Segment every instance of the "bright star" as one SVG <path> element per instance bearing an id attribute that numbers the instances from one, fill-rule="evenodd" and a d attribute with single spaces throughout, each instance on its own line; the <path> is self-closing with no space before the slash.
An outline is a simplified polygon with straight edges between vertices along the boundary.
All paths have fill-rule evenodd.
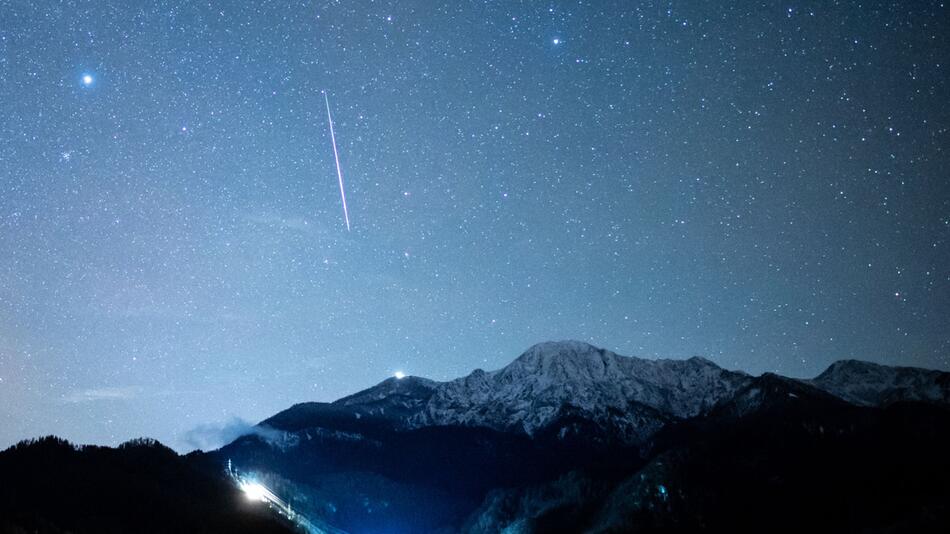
<path id="1" fill-rule="evenodd" d="M 561 42 L 562 41 L 558 38 L 554 38 L 553 40 L 553 44 L 555 45 L 559 45 Z"/>
<path id="2" fill-rule="evenodd" d="M 90 74 L 84 74 L 82 77 L 82 81 L 83 85 L 87 87 L 92 85 L 94 81 L 94 77 Z"/>
<path id="3" fill-rule="evenodd" d="M 406 376 L 404 372 L 402 371 L 397 371 L 394 373 L 394 377 L 399 380 L 403 379 Z"/>

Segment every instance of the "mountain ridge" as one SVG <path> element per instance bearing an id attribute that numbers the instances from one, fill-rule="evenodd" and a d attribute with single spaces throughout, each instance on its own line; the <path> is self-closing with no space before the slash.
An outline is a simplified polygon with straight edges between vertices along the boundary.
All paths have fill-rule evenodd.
<path id="1" fill-rule="evenodd" d="M 630 443 L 640 442 L 670 421 L 702 416 L 757 378 L 740 371 L 727 370 L 700 355 L 684 359 L 649 359 L 620 355 L 578 340 L 546 341 L 533 345 L 507 365 L 492 371 L 477 369 L 462 377 L 442 382 L 415 376 L 391 377 L 369 388 L 328 403 L 300 403 L 262 422 L 282 428 L 282 420 L 305 418 L 310 411 L 317 421 L 353 418 L 373 421 L 387 428 L 403 430 L 433 426 L 463 425 L 534 434 L 566 415 L 586 417 Z M 813 379 L 782 378 L 808 385 L 851 403 L 872 407 L 902 400 L 919 400 L 950 405 L 950 373 L 911 367 L 891 367 L 858 360 L 839 360 Z"/>

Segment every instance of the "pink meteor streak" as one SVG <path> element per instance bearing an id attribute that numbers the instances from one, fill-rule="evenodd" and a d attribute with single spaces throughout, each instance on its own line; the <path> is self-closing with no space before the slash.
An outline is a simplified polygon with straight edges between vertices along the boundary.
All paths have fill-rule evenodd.
<path id="1" fill-rule="evenodd" d="M 326 91 L 324 91 L 329 126 L 335 161 L 339 184 L 343 209 L 347 230 L 350 231 L 350 223 L 348 215 L 348 211 L 346 201 L 341 167 L 337 148 L 328 98 Z"/>

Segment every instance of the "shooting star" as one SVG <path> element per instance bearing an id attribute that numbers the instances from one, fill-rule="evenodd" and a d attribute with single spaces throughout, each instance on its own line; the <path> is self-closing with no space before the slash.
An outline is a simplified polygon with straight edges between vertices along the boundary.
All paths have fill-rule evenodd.
<path id="1" fill-rule="evenodd" d="M 335 136 L 328 98 L 326 91 L 324 91 L 329 126 L 334 155 L 340 190 L 343 209 L 347 230 L 350 231 L 350 224 L 347 207 L 343 180 L 340 162 L 337 147 L 335 140 Z"/>

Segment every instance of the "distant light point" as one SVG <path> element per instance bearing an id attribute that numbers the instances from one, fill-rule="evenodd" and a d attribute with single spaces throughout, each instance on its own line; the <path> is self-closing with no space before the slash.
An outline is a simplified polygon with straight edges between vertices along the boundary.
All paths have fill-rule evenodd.
<path id="1" fill-rule="evenodd" d="M 406 377 L 406 374 L 402 371 L 397 371 L 394 373 L 394 377 L 398 380 L 400 380 Z"/>
<path id="2" fill-rule="evenodd" d="M 562 42 L 560 38 L 554 38 L 552 41 L 554 45 L 558 45 Z"/>
<path id="3" fill-rule="evenodd" d="M 91 86 L 94 82 L 95 81 L 94 77 L 90 74 L 84 74 L 82 77 L 82 84 L 87 87 Z"/>

